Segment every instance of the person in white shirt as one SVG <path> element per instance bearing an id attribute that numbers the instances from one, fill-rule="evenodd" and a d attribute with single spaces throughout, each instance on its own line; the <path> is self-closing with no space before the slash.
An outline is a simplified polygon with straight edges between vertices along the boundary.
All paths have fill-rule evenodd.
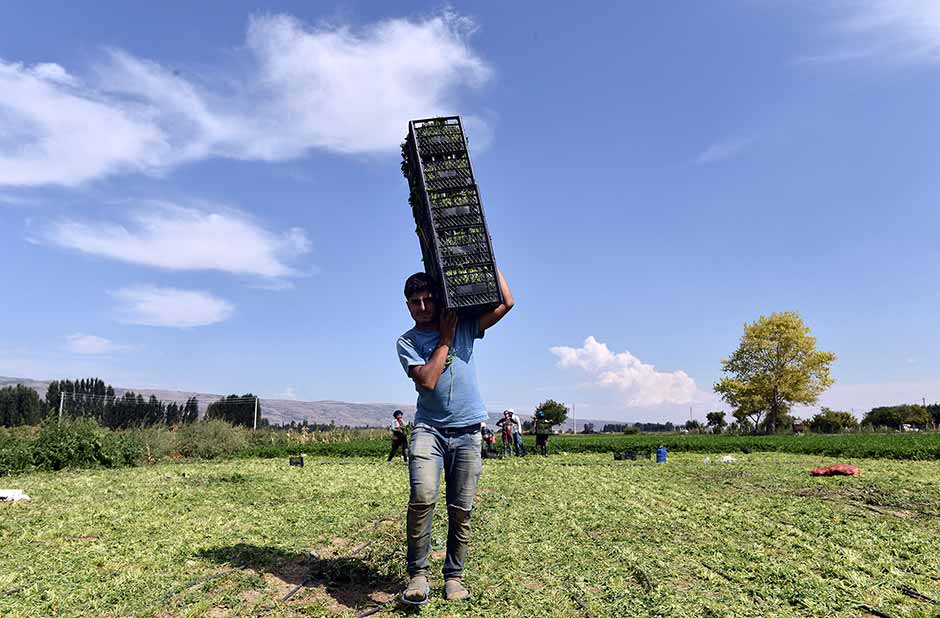
<path id="1" fill-rule="evenodd" d="M 524 456 L 526 452 L 522 440 L 522 426 L 520 417 L 515 414 L 512 408 L 503 411 L 503 418 L 498 421 L 497 425 L 501 427 L 503 431 L 503 457 L 507 456 L 507 454 L 518 456 Z"/>
<path id="2" fill-rule="evenodd" d="M 390 427 L 392 434 L 392 444 L 390 453 L 388 457 L 387 461 L 391 461 L 395 455 L 397 450 L 401 448 L 403 460 L 407 463 L 408 459 L 408 443 L 406 431 L 406 426 L 403 419 L 403 414 L 401 410 L 396 410 L 393 414 L 394 419 Z"/>
<path id="3" fill-rule="evenodd" d="M 526 456 L 526 449 L 523 441 L 522 432 L 522 425 L 521 418 L 516 414 L 512 408 L 507 410 L 510 414 L 514 432 L 513 436 L 516 456 Z"/>

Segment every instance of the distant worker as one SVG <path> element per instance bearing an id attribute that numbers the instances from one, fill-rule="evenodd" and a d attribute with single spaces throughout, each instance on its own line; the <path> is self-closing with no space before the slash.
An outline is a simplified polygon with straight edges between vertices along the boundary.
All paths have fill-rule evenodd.
<path id="1" fill-rule="evenodd" d="M 523 441 L 522 428 L 522 422 L 520 418 L 511 407 L 507 410 L 510 414 L 513 425 L 515 449 L 517 456 L 526 456 L 526 449 Z"/>
<path id="2" fill-rule="evenodd" d="M 502 457 L 505 458 L 512 455 L 515 442 L 514 437 L 514 427 L 510 410 L 505 410 L 503 414 L 503 418 L 497 421 L 496 425 L 501 428 Z"/>
<path id="3" fill-rule="evenodd" d="M 547 446 L 552 426 L 549 420 L 547 419 L 544 411 L 539 410 L 535 414 L 534 425 L 536 437 L 536 447 L 543 456 L 547 456 Z"/>
<path id="4" fill-rule="evenodd" d="M 408 459 L 408 442 L 406 430 L 407 427 L 403 419 L 403 414 L 401 410 L 395 410 L 393 414 L 393 421 L 391 426 L 392 438 L 391 450 L 386 461 L 391 461 L 400 447 L 401 453 L 403 461 L 407 463 Z"/>
<path id="5" fill-rule="evenodd" d="M 496 441 L 495 433 L 484 423 L 481 424 L 481 431 L 482 443 L 481 456 L 484 458 L 493 458 L 497 456 L 497 453 L 495 445 Z"/>
<path id="6" fill-rule="evenodd" d="M 439 283 L 425 273 L 416 273 L 405 280 L 404 295 L 414 326 L 398 338 L 397 349 L 402 368 L 413 381 L 418 395 L 409 455 L 410 493 L 406 522 L 408 583 L 400 599 L 406 604 L 421 605 L 428 602 L 430 589 L 428 581 L 433 513 L 440 494 L 441 473 L 444 473 L 448 528 L 443 574 L 445 601 L 467 600 L 472 596 L 461 580 L 469 546 L 471 513 L 481 470 L 482 423 L 487 419 L 486 408 L 479 391 L 474 360 L 474 342 L 509 312 L 515 302 L 501 271 L 496 274 L 504 302 L 477 316 L 464 315 L 459 318 L 453 311 L 443 311 L 445 304 Z"/>

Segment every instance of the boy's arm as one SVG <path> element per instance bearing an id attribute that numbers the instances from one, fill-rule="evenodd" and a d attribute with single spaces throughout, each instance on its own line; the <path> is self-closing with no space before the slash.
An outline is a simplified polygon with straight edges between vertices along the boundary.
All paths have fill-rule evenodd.
<path id="1" fill-rule="evenodd" d="M 479 330 L 481 333 L 495 324 L 505 316 L 514 307 L 514 300 L 510 289 L 501 271 L 497 268 L 497 274 L 498 280 L 503 297 L 503 303 L 490 311 L 480 316 L 479 321 Z"/>
<path id="2" fill-rule="evenodd" d="M 438 380 L 445 366 L 447 356 L 449 352 L 450 343 L 442 342 L 434 351 L 431 357 L 425 365 L 417 365 L 409 367 L 409 375 L 414 381 L 418 385 L 428 390 L 433 390 L 436 386 Z"/>
<path id="3" fill-rule="evenodd" d="M 417 385 L 432 391 L 436 386 L 438 380 L 445 367 L 447 357 L 454 340 L 457 322 L 457 315 L 451 311 L 441 317 L 441 338 L 438 346 L 425 364 L 409 366 L 408 375 L 414 380 Z"/>

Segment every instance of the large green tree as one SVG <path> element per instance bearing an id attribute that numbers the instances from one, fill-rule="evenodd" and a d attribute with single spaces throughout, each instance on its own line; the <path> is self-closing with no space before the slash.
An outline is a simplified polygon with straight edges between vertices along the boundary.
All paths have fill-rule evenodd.
<path id="1" fill-rule="evenodd" d="M 813 416 L 808 422 L 809 427 L 813 432 L 820 433 L 838 433 L 846 429 L 854 429 L 858 427 L 858 421 L 854 415 L 850 412 L 844 411 L 836 411 L 826 407 L 822 407 L 820 412 Z"/>
<path id="2" fill-rule="evenodd" d="M 563 404 L 550 399 L 539 404 L 535 409 L 536 413 L 540 411 L 544 413 L 547 421 L 553 426 L 563 424 L 567 418 L 568 408 Z"/>
<path id="3" fill-rule="evenodd" d="M 714 433 L 719 433 L 727 426 L 727 422 L 725 419 L 725 412 L 718 410 L 706 414 L 706 426 L 713 428 Z"/>
<path id="4" fill-rule="evenodd" d="M 940 403 L 935 403 L 926 406 L 926 410 L 931 417 L 932 422 L 935 426 L 940 425 Z"/>
<path id="5" fill-rule="evenodd" d="M 757 321 L 744 325 L 744 333 L 737 348 L 730 358 L 722 361 L 722 369 L 727 375 L 714 385 L 714 389 L 734 410 L 734 416 L 740 421 L 747 418 L 770 433 L 774 432 L 794 404 L 812 405 L 816 402 L 820 394 L 834 382 L 830 375 L 830 365 L 837 358 L 834 353 L 817 351 L 815 338 L 810 335 L 810 331 L 796 312 L 782 312 L 760 317 Z"/>

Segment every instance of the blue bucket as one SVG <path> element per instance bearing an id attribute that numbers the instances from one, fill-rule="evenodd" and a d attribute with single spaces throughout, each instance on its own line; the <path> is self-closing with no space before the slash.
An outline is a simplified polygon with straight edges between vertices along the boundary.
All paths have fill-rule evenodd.
<path id="1" fill-rule="evenodd" d="M 667 459 L 667 451 L 666 447 L 662 446 L 657 448 L 656 453 L 656 463 L 666 463 Z"/>

